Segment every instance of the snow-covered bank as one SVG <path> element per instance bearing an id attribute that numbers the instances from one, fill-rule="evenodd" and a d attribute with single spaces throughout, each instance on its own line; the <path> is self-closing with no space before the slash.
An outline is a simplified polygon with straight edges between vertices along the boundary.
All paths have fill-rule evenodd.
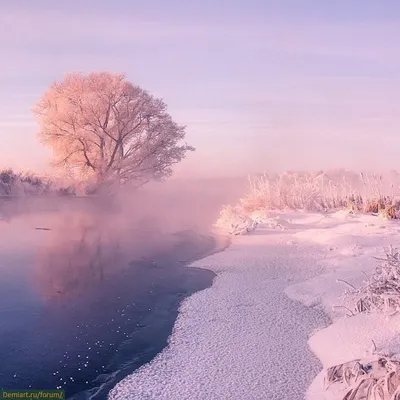
<path id="1" fill-rule="evenodd" d="M 307 340 L 314 331 L 330 323 L 321 310 L 306 307 L 288 298 L 283 291 L 289 283 L 304 281 L 321 272 L 320 259 L 325 252 L 320 245 L 311 244 L 295 245 L 291 239 L 294 233 L 301 231 L 309 222 L 304 213 L 299 220 L 289 224 L 286 230 L 266 228 L 259 229 L 250 236 L 238 237 L 226 251 L 198 261 L 191 266 L 213 270 L 217 275 L 212 287 L 196 294 L 184 301 L 167 348 L 152 361 L 119 383 L 110 393 L 110 399 L 166 399 L 170 400 L 197 399 L 301 400 L 312 380 L 322 367 L 308 347 Z"/>
<path id="2" fill-rule="evenodd" d="M 307 400 L 342 400 L 349 389 L 345 384 L 334 384 L 327 390 L 323 390 L 325 370 L 330 367 L 359 359 L 369 362 L 379 355 L 384 355 L 397 359 L 400 354 L 400 315 L 387 316 L 378 313 L 360 314 L 348 317 L 349 310 L 340 306 L 354 307 L 343 294 L 346 288 L 342 283 L 347 282 L 356 287 L 360 286 L 376 267 L 377 262 L 373 257 L 384 257 L 384 251 L 390 245 L 398 246 L 399 240 L 400 224 L 396 221 L 386 221 L 374 215 L 353 215 L 346 212 L 331 214 L 325 222 L 313 228 L 295 235 L 299 240 L 321 244 L 329 248 L 329 254 L 323 262 L 326 266 L 326 272 L 305 282 L 287 287 L 286 292 L 290 297 L 310 306 L 321 305 L 335 323 L 318 332 L 310 338 L 309 345 L 313 352 L 322 362 L 324 369 L 313 382 L 307 393 Z M 354 399 L 365 398 L 358 395 Z"/>
<path id="3" fill-rule="evenodd" d="M 269 399 L 290 400 L 303 399 L 307 391 L 307 400 L 340 400 L 345 388 L 335 384 L 327 391 L 323 392 L 323 368 L 371 355 L 373 343 L 380 354 L 392 355 L 400 352 L 399 317 L 386 317 L 376 314 L 345 317 L 347 310 L 338 306 L 342 305 L 341 296 L 346 288 L 339 280 L 347 281 L 358 287 L 365 277 L 363 273 L 370 274 L 377 264 L 372 256 L 382 256 L 384 248 L 396 242 L 400 227 L 396 221 L 388 221 L 374 215 L 355 215 L 345 211 L 331 214 L 289 213 L 273 216 L 249 235 L 237 237 L 226 251 L 196 262 L 193 266 L 213 270 L 217 275 L 212 287 L 189 297 L 183 304 L 168 347 L 152 361 L 121 382 L 110 392 L 109 399 Z"/>

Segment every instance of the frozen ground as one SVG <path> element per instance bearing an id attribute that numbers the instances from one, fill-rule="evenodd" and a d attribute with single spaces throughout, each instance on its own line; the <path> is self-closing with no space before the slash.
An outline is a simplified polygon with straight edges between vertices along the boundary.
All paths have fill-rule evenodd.
<path id="1" fill-rule="evenodd" d="M 400 244 L 399 238 L 400 228 L 398 221 L 386 221 L 374 215 L 355 216 L 341 211 L 328 217 L 331 221 L 326 229 L 320 224 L 307 231 L 296 234 L 295 237 L 308 243 L 314 242 L 329 247 L 329 255 L 324 262 L 326 272 L 305 282 L 290 286 L 286 289 L 286 293 L 292 298 L 309 305 L 321 305 L 335 323 L 317 333 L 309 339 L 309 346 L 322 362 L 324 368 L 348 362 L 356 359 L 371 360 L 375 358 L 373 354 L 375 342 L 377 353 L 400 359 L 400 315 L 387 316 L 375 313 L 369 314 L 359 314 L 350 318 L 344 315 L 347 311 L 333 307 L 342 303 L 340 297 L 346 288 L 343 284 L 334 283 L 338 280 L 345 280 L 356 287 L 360 286 L 365 278 L 364 273 L 370 275 L 378 263 L 372 256 L 383 258 L 385 252 L 390 244 L 398 248 Z M 341 400 L 346 392 L 347 388 L 337 384 L 332 385 L 327 391 L 322 391 L 324 374 L 323 370 L 313 382 L 307 393 L 307 400 Z"/>
<path id="2" fill-rule="evenodd" d="M 353 216 L 343 212 L 333 214 L 319 214 L 295 213 L 282 215 L 266 223 L 248 236 L 236 237 L 231 247 L 224 252 L 196 262 L 193 266 L 213 270 L 217 275 L 212 287 L 190 297 L 183 304 L 168 347 L 151 362 L 123 380 L 109 394 L 110 399 L 123 399 L 208 400 L 212 399 L 287 400 L 304 399 L 306 391 L 308 400 L 339 399 L 340 389 L 322 393 L 322 374 L 316 375 L 325 367 L 367 355 L 374 339 L 379 349 L 387 349 L 394 353 L 400 351 L 399 341 L 395 334 L 400 322 L 396 316 L 389 321 L 384 317 L 375 315 L 344 318 L 342 311 L 332 312 L 332 306 L 341 302 L 337 297 L 344 292 L 344 286 L 335 282 L 337 278 L 346 279 L 357 285 L 362 279 L 362 271 L 370 272 L 375 265 L 372 255 L 382 255 L 383 247 L 395 243 L 400 227 L 396 222 L 385 221 L 377 216 Z"/>
<path id="3" fill-rule="evenodd" d="M 283 291 L 290 282 L 304 281 L 322 271 L 317 261 L 321 252 L 317 244 L 298 246 L 288 243 L 293 233 L 303 230 L 301 221 L 300 228 L 294 227 L 288 231 L 261 229 L 251 236 L 238 237 L 227 251 L 196 262 L 193 266 L 210 269 L 217 273 L 213 286 L 190 297 L 182 306 L 168 348 L 152 362 L 121 382 L 110 394 L 110 399 L 240 399 L 299 400 L 304 398 L 304 393 L 321 366 L 308 348 L 307 341 L 310 333 L 329 322 L 321 310 L 308 308 L 289 299 Z"/>

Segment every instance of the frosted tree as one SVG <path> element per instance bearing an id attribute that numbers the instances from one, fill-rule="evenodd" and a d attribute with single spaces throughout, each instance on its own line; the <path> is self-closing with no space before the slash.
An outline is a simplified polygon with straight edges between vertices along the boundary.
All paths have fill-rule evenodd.
<path id="1" fill-rule="evenodd" d="M 40 126 L 38 135 L 42 142 L 53 150 L 55 165 L 71 172 L 74 176 L 100 184 L 114 182 L 121 184 L 132 182 L 139 185 L 154 179 L 158 180 L 171 175 L 173 165 L 180 162 L 185 157 L 186 153 L 195 149 L 182 142 L 185 137 L 185 127 L 174 122 L 167 111 L 166 104 L 160 99 L 155 98 L 146 91 L 128 81 L 123 74 L 96 72 L 85 75 L 80 73 L 69 73 L 60 81 L 54 82 L 41 98 L 33 109 Z"/>

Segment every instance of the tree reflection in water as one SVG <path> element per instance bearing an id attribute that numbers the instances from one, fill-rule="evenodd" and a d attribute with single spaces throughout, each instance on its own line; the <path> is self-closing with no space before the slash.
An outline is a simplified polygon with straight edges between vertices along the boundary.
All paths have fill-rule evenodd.
<path id="1" fill-rule="evenodd" d="M 121 379 L 150 360 L 166 345 L 177 315 L 180 302 L 192 293 L 210 286 L 214 276 L 210 271 L 184 267 L 185 262 L 204 254 L 213 249 L 212 240 L 188 231 L 173 232 L 153 217 L 145 219 L 138 213 L 124 213 L 100 212 L 93 207 L 93 211 L 56 211 L 31 215 L 12 222 L 16 227 L 13 237 L 22 244 L 16 252 L 22 251 L 29 239 L 29 250 L 18 268 L 10 268 L 13 274 L 20 273 L 19 278 L 10 280 L 10 312 L 6 323 L 0 330 L 0 352 L 2 360 L 0 367 L 0 380 L 5 387 L 24 388 L 63 387 L 70 396 L 84 392 L 97 399 L 106 398 L 106 393 Z M 38 226 L 51 230 L 35 231 Z M 37 256 L 31 264 L 31 255 Z"/>
<path id="2" fill-rule="evenodd" d="M 46 299 L 51 299 L 68 296 L 83 288 L 94 285 L 103 280 L 109 274 L 122 267 L 128 261 L 127 256 L 123 251 L 120 241 L 120 236 L 116 230 L 106 226 L 105 221 L 97 215 L 86 213 L 67 213 L 62 221 L 49 231 L 49 237 L 43 246 L 39 249 L 35 267 L 35 277 L 41 292 Z"/>
<path id="3" fill-rule="evenodd" d="M 69 212 L 63 214 L 63 217 L 57 216 L 57 222 L 50 231 L 44 233 L 49 237 L 38 251 L 35 268 L 35 279 L 39 288 L 45 299 L 65 298 L 82 290 L 86 290 L 118 272 L 134 261 L 142 261 L 151 262 L 161 255 L 165 257 L 183 240 L 179 235 L 160 232 L 155 222 L 148 219 L 133 222 L 124 215 L 109 215 L 103 216 L 98 213 L 82 212 Z"/>

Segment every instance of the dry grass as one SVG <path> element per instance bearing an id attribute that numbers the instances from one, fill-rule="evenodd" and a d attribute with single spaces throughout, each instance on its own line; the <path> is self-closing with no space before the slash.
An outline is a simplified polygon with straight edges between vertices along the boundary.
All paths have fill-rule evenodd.
<path id="1" fill-rule="evenodd" d="M 340 281 L 346 284 L 348 288 L 343 297 L 352 304 L 349 309 L 351 315 L 364 312 L 368 313 L 377 311 L 387 313 L 391 315 L 400 311 L 400 255 L 398 250 L 390 247 L 385 259 L 377 259 L 382 262 L 376 267 L 375 271 L 370 277 L 366 276 L 366 280 L 360 288 L 356 288 L 350 284 L 344 281 Z"/>
<path id="2" fill-rule="evenodd" d="M 400 177 L 399 173 L 385 181 L 381 175 L 361 173 L 357 174 L 344 171 L 328 174 L 320 171 L 315 173 L 299 172 L 288 172 L 274 176 L 266 174 L 259 176 L 249 177 L 248 191 L 236 206 L 223 206 L 217 226 L 236 232 L 246 233 L 247 226 L 254 228 L 249 220 L 255 212 L 262 212 L 266 213 L 271 210 L 303 210 L 317 212 L 325 212 L 346 209 L 354 213 L 373 213 L 388 219 L 398 219 L 400 215 L 400 201 L 396 199 L 396 195 L 400 194 Z"/>
<path id="3" fill-rule="evenodd" d="M 249 178 L 249 191 L 241 200 L 239 205 L 243 213 L 250 213 L 260 209 L 279 210 L 289 209 L 294 210 L 324 211 L 342 209 L 349 209 L 354 212 L 375 213 L 380 213 L 388 218 L 398 218 L 400 207 L 400 202 L 395 200 L 394 184 L 385 183 L 382 176 L 371 174 L 361 174 L 357 176 L 351 175 L 350 177 L 345 174 L 333 177 L 323 172 L 311 173 L 285 173 L 275 176 L 264 175 Z"/>
<path id="4" fill-rule="evenodd" d="M 341 400 L 400 400 L 400 361 L 389 358 L 387 354 L 377 354 L 375 345 L 374 351 L 375 359 L 364 362 L 358 359 L 342 364 L 327 369 L 325 379 L 325 390 L 334 384 L 341 384 L 347 389 Z M 400 255 L 398 250 L 390 247 L 384 259 L 378 259 L 380 262 L 371 276 L 367 276 L 363 285 L 359 289 L 344 280 L 337 280 L 347 285 L 348 289 L 343 297 L 351 303 L 350 308 L 344 307 L 353 315 L 360 313 L 383 312 L 392 315 L 400 311 Z M 379 207 L 388 213 L 393 212 L 393 208 L 385 207 L 383 203 L 370 205 L 374 211 Z"/>
<path id="5" fill-rule="evenodd" d="M 355 360 L 329 368 L 326 372 L 325 381 L 325 389 L 328 389 L 331 385 L 339 383 L 345 385 L 347 390 L 341 400 L 400 400 L 400 362 L 392 360 L 386 357 L 379 357 L 369 362 L 361 362 L 361 360 Z"/>
<path id="6" fill-rule="evenodd" d="M 252 212 L 261 208 L 270 209 L 277 209 L 281 210 L 286 209 L 322 210 L 330 208 L 341 208 L 346 206 L 346 192 L 347 188 L 345 182 L 338 184 L 331 181 L 322 173 L 313 174 L 295 173 L 286 173 L 273 177 L 266 174 L 258 177 L 249 177 L 249 192 L 241 200 L 240 204 L 243 210 L 247 212 Z"/>

